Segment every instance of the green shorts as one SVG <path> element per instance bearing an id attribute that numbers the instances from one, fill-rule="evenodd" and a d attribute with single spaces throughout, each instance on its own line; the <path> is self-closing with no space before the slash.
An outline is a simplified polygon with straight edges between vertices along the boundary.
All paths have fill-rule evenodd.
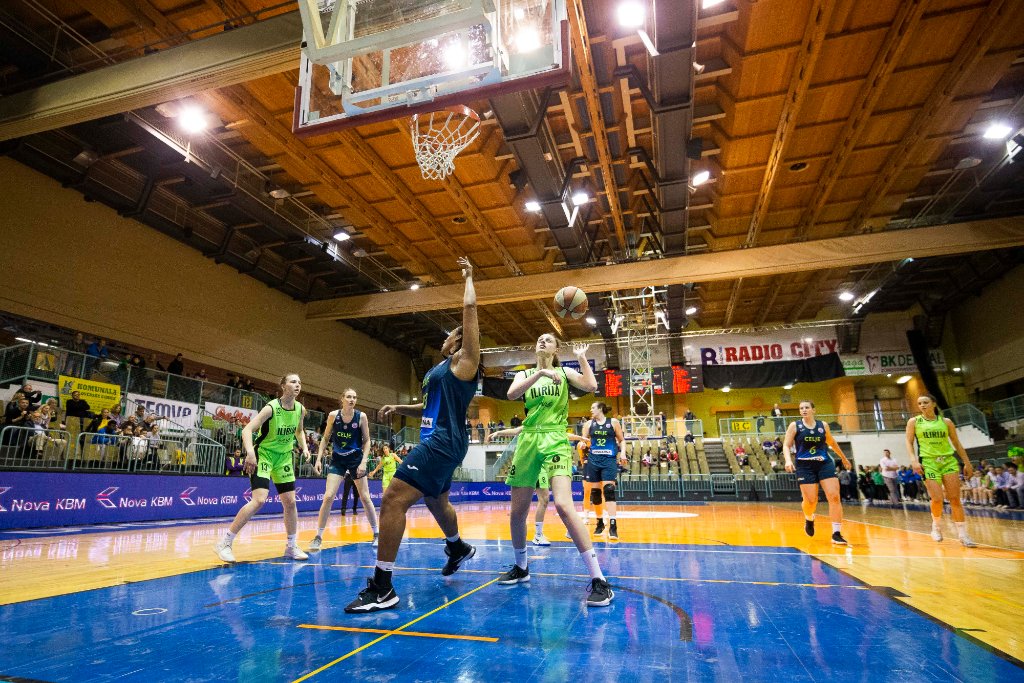
<path id="1" fill-rule="evenodd" d="M 255 476 L 264 479 L 272 480 L 277 485 L 296 481 L 291 448 L 286 452 L 278 452 L 261 450 L 257 453 L 257 465 Z"/>
<path id="2" fill-rule="evenodd" d="M 382 490 L 387 489 L 394 475 L 394 471 L 383 471 L 382 474 Z"/>
<path id="3" fill-rule="evenodd" d="M 920 458 L 924 474 L 926 480 L 942 481 L 943 477 L 948 474 L 959 474 L 959 466 L 957 458 L 952 454 L 945 456 Z"/>
<path id="4" fill-rule="evenodd" d="M 572 477 L 572 450 L 564 430 L 546 432 L 523 432 L 519 434 L 515 452 L 506 482 L 510 487 L 533 488 L 547 488 L 555 476 Z"/>

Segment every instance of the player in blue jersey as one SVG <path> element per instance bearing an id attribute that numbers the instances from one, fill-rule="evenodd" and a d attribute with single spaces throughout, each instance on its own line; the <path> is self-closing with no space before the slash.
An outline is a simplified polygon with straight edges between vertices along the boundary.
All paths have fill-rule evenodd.
<path id="1" fill-rule="evenodd" d="M 815 418 L 814 403 L 806 399 L 799 404 L 801 419 L 789 425 L 783 445 L 786 471 L 796 473 L 802 496 L 802 507 L 805 517 L 805 531 L 809 537 L 814 535 L 814 517 L 818 499 L 818 485 L 825 492 L 832 524 L 832 542 L 837 545 L 848 545 L 841 533 L 843 511 L 840 496 L 840 486 L 836 473 L 835 464 L 828 452 L 829 447 L 838 454 L 847 470 L 852 466 L 833 437 L 827 424 Z M 791 455 L 795 445 L 796 463 Z"/>
<path id="2" fill-rule="evenodd" d="M 338 410 L 329 413 L 323 439 L 320 443 L 314 466 L 314 473 L 319 475 L 322 467 L 321 462 L 328 443 L 331 447 L 331 457 L 328 463 L 328 472 L 324 497 L 319 513 L 317 533 L 310 545 L 310 551 L 319 551 L 335 497 L 342 481 L 347 474 L 354 483 L 373 534 L 372 544 L 376 548 L 378 541 L 377 514 L 369 492 L 366 475 L 370 442 L 367 416 L 355 408 L 358 397 L 356 390 L 349 387 L 343 392 Z"/>
<path id="3" fill-rule="evenodd" d="M 597 510 L 603 505 L 609 516 L 608 532 L 610 540 L 618 540 L 618 533 L 616 515 L 616 484 L 619 463 L 623 456 L 623 435 L 620 423 L 616 418 L 606 418 L 607 405 L 602 402 L 594 402 L 591 406 L 591 419 L 583 426 L 583 434 L 590 442 L 589 455 L 585 468 L 585 480 L 591 484 L 591 503 Z M 594 536 L 602 536 L 605 532 L 604 518 L 599 516 Z"/>
<path id="4" fill-rule="evenodd" d="M 413 405 L 388 405 L 381 408 L 381 417 L 386 418 L 396 411 L 405 414 L 421 414 L 421 442 L 405 457 L 383 497 L 380 514 L 380 537 L 374 576 L 356 599 L 344 609 L 350 613 L 367 613 L 395 607 L 400 600 L 392 585 L 392 572 L 405 528 L 407 510 L 422 497 L 445 536 L 447 561 L 441 572 L 444 577 L 453 574 L 463 562 L 475 554 L 475 548 L 460 538 L 456 513 L 447 497 L 454 471 L 462 464 L 468 449 L 468 434 L 465 427 L 468 407 L 476 392 L 480 354 L 479 329 L 471 264 L 465 257 L 459 260 L 465 282 L 463 314 L 463 325 L 450 333 L 440 349 L 444 359 L 427 373 L 423 381 L 423 401 Z"/>

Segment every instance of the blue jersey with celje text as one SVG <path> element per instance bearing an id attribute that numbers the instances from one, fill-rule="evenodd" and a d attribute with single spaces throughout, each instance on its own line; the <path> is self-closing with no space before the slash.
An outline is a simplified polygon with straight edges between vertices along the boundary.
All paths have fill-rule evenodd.
<path id="1" fill-rule="evenodd" d="M 826 441 L 825 425 L 822 421 L 816 420 L 813 427 L 807 427 L 802 419 L 796 422 L 796 429 L 795 444 L 797 460 L 814 461 L 823 461 L 829 457 Z"/>
<path id="2" fill-rule="evenodd" d="M 459 379 L 451 371 L 451 360 L 449 357 L 433 367 L 426 375 L 422 383 L 423 393 L 423 409 L 421 421 L 421 442 L 427 443 L 433 448 L 442 447 L 452 455 L 460 458 L 464 456 L 468 447 L 468 434 L 465 426 L 469 404 L 475 395 L 477 387 L 476 379 L 465 381 Z"/>
<path id="3" fill-rule="evenodd" d="M 361 451 L 362 445 L 361 414 L 358 410 L 354 410 L 352 419 L 347 421 L 343 419 L 342 410 L 338 409 L 335 414 L 332 430 L 330 437 L 334 456 L 350 454 L 354 451 Z"/>
<path id="4" fill-rule="evenodd" d="M 611 418 L 606 418 L 605 423 L 599 423 L 595 420 L 591 422 L 588 438 L 590 439 L 590 455 L 588 460 L 595 465 L 615 464 L 618 454 L 618 445 L 613 424 Z"/>

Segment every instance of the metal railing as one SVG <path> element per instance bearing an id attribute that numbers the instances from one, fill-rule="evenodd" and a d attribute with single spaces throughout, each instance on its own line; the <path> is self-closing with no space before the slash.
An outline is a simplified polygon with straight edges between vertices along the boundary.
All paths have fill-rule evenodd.
<path id="1" fill-rule="evenodd" d="M 905 411 L 881 411 L 874 413 L 869 412 L 848 414 L 818 414 L 815 418 L 828 424 L 834 433 L 876 433 L 888 431 L 903 431 L 912 414 Z M 788 416 L 777 418 L 766 416 L 756 416 L 739 418 L 719 418 L 719 432 L 722 438 L 754 436 L 759 438 L 782 436 L 790 423 L 801 418 L 797 416 Z"/>
<path id="2" fill-rule="evenodd" d="M 987 436 L 989 436 L 989 430 L 985 414 L 975 406 L 971 404 L 960 404 L 943 411 L 943 415 L 952 420 L 957 427 L 961 427 L 972 425 Z"/>
<path id="3" fill-rule="evenodd" d="M 22 469 L 63 469 L 73 448 L 73 440 L 67 430 L 43 429 L 27 426 L 5 426 L 0 432 L 0 467 Z"/>
<path id="4" fill-rule="evenodd" d="M 1020 420 L 1024 419 L 1024 395 L 1018 395 L 1008 398 L 993 402 L 992 406 L 993 416 L 999 423 L 1015 423 Z"/>

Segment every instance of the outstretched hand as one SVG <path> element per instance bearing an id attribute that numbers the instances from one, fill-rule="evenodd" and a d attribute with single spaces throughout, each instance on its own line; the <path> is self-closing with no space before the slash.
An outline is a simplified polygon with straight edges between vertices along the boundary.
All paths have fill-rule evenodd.
<path id="1" fill-rule="evenodd" d="M 378 416 L 381 420 L 389 418 L 396 409 L 396 405 L 383 405 L 378 411 Z"/>
<path id="2" fill-rule="evenodd" d="M 468 279 L 472 278 L 473 270 L 472 264 L 467 257 L 461 257 L 457 260 L 462 269 L 461 274 L 464 279 Z"/>
<path id="3" fill-rule="evenodd" d="M 573 352 L 575 356 L 581 357 L 585 355 L 590 345 L 585 343 L 573 343 Z"/>

